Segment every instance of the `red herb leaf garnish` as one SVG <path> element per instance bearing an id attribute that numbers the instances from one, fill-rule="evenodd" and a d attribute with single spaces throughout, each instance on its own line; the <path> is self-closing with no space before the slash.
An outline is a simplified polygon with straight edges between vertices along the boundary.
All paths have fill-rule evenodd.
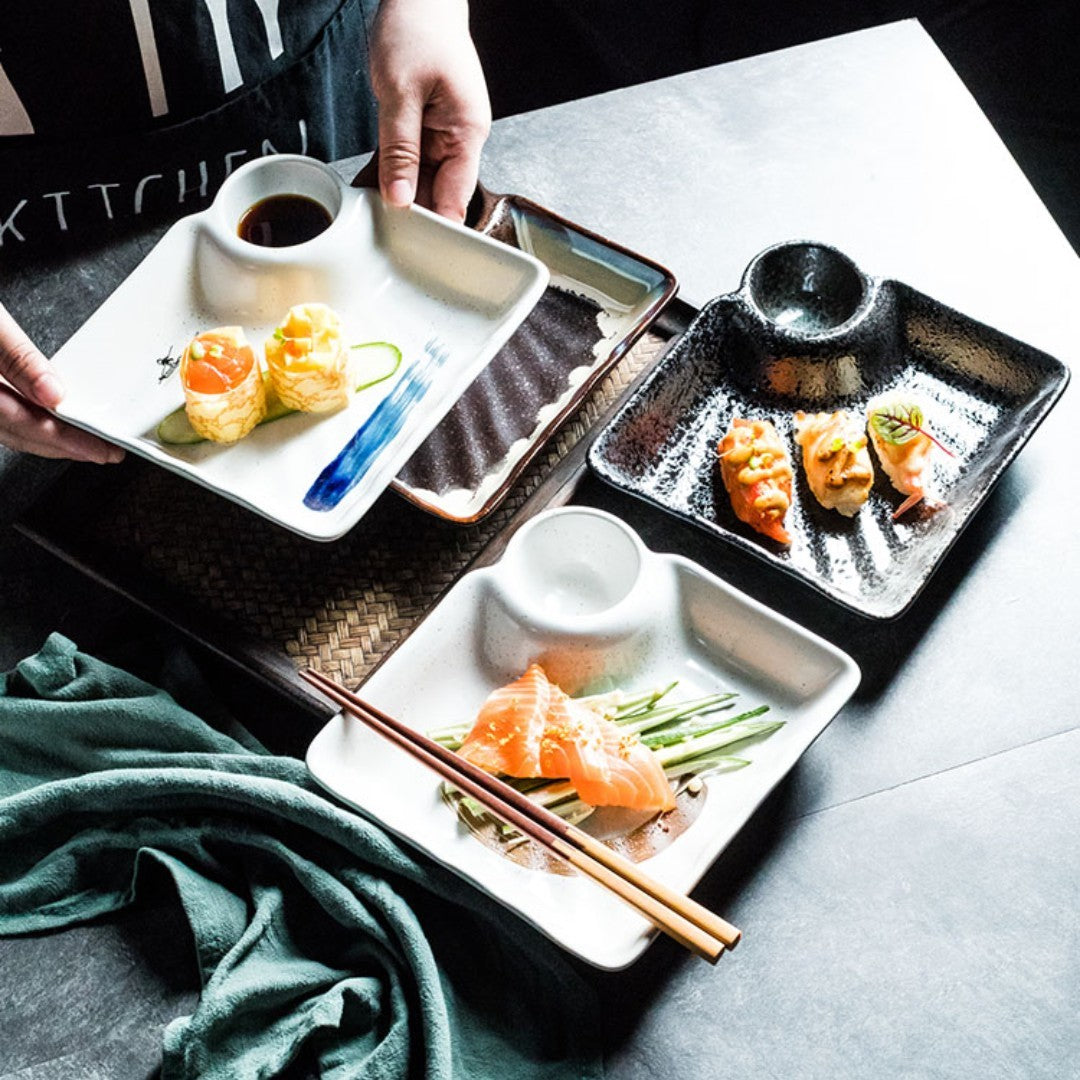
<path id="1" fill-rule="evenodd" d="M 950 456 L 954 456 L 951 451 L 926 429 L 923 413 L 919 405 L 913 402 L 893 401 L 872 410 L 869 417 L 870 426 L 884 441 L 893 445 L 902 445 L 921 434 Z"/>

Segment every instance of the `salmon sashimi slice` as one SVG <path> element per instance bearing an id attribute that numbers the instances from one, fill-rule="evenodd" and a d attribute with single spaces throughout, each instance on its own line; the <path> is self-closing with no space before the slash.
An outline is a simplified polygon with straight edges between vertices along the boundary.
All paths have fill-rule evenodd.
<path id="1" fill-rule="evenodd" d="M 533 663 L 521 678 L 491 693 L 457 753 L 484 770 L 516 777 L 566 778 L 584 801 L 595 806 L 619 806 L 642 811 L 666 811 L 675 807 L 674 793 L 657 756 L 633 734 L 622 731 L 619 726 L 588 706 L 577 702 L 548 680 L 541 666 Z"/>
<path id="2" fill-rule="evenodd" d="M 457 753 L 485 771 L 521 777 L 537 777 L 545 775 L 541 770 L 541 745 L 547 722 L 552 686 L 541 667 L 533 663 L 519 679 L 494 691 L 484 703 L 473 726 Z"/>
<path id="3" fill-rule="evenodd" d="M 541 747 L 541 775 L 550 778 L 568 778 L 576 782 L 583 779 L 603 784 L 608 781 L 610 774 L 609 751 L 602 733 L 602 725 L 615 726 L 591 708 L 576 702 L 556 685 L 552 684 L 551 700 Z"/>
<path id="4" fill-rule="evenodd" d="M 641 742 L 636 734 L 624 732 L 611 721 L 603 720 L 600 732 L 609 766 L 608 775 L 603 781 L 580 776 L 571 779 L 581 799 L 592 806 L 615 806 L 644 811 L 667 811 L 675 808 L 676 802 L 673 790 L 655 753 Z"/>
<path id="5" fill-rule="evenodd" d="M 184 385 L 190 389 L 203 394 L 219 394 L 227 392 L 240 384 L 246 377 L 255 363 L 253 350 L 244 340 L 239 328 L 222 328 L 201 333 L 189 343 L 182 378 Z"/>

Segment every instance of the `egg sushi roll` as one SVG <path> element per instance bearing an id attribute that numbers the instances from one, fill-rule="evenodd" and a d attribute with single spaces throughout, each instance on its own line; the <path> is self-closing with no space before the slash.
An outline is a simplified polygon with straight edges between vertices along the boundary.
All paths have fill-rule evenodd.
<path id="1" fill-rule="evenodd" d="M 340 319 L 329 306 L 318 302 L 293 306 L 264 346 L 272 386 L 284 405 L 305 412 L 327 412 L 345 407 L 353 390 L 348 349 L 342 341 Z"/>
<path id="2" fill-rule="evenodd" d="M 185 408 L 192 427 L 200 436 L 218 443 L 233 443 L 248 434 L 266 414 L 266 393 L 261 369 L 240 327 L 221 327 L 198 334 L 185 348 L 179 366 L 180 378 L 185 397 Z"/>
<path id="3" fill-rule="evenodd" d="M 844 516 L 853 517 L 867 500 L 874 480 L 874 475 L 862 419 L 842 410 L 832 413 L 807 414 L 800 411 L 795 414 L 795 428 L 796 440 L 803 450 L 803 465 L 811 493 L 824 508 L 836 510 Z"/>

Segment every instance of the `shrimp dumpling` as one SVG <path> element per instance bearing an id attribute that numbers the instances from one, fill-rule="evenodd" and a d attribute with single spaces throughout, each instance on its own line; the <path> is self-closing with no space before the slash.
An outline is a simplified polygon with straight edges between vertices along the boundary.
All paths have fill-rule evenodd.
<path id="1" fill-rule="evenodd" d="M 841 409 L 833 413 L 806 414 L 800 411 L 795 414 L 795 439 L 803 449 L 803 466 L 811 493 L 824 508 L 836 510 L 844 516 L 853 517 L 867 500 L 873 484 L 874 474 L 862 419 Z"/>

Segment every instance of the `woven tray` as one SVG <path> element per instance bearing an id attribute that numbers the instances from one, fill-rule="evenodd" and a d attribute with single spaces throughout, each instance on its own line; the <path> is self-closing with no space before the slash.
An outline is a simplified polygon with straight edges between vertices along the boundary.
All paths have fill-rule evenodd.
<path id="1" fill-rule="evenodd" d="M 356 688 L 387 653 L 402 640 L 477 556 L 511 529 L 516 520 L 540 507 L 526 505 L 562 474 L 562 487 L 584 467 L 585 444 L 638 376 L 653 365 L 667 342 L 651 330 L 606 375 L 519 478 L 500 508 L 476 525 L 461 526 L 421 511 L 390 492 L 380 498 L 356 528 L 335 544 L 312 543 L 198 486 L 140 460 L 131 460 L 104 481 L 89 486 L 86 473 L 72 469 L 19 527 L 63 557 L 231 658 L 297 694 L 296 669 L 311 665 Z"/>

